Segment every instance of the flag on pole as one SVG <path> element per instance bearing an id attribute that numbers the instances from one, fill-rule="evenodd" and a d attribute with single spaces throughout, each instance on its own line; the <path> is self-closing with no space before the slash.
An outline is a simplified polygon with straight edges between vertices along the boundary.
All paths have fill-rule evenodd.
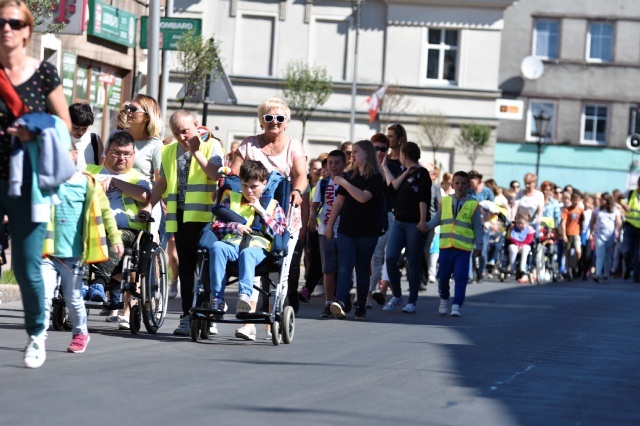
<path id="1" fill-rule="evenodd" d="M 369 121 L 370 123 L 374 122 L 377 117 L 385 92 L 387 88 L 386 84 L 383 86 L 366 99 L 369 105 Z"/>

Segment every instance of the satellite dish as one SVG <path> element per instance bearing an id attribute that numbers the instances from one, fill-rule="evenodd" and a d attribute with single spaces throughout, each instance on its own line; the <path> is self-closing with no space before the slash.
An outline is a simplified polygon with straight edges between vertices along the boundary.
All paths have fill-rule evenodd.
<path id="1" fill-rule="evenodd" d="M 523 59 L 521 66 L 521 70 L 522 74 L 526 79 L 531 80 L 535 80 L 539 78 L 543 75 L 544 71 L 544 66 L 542 61 L 538 57 L 532 56 L 528 56 Z"/>
<path id="2" fill-rule="evenodd" d="M 640 152 L 640 134 L 636 133 L 632 133 L 627 137 L 626 141 L 626 145 L 628 149 L 634 152 Z"/>

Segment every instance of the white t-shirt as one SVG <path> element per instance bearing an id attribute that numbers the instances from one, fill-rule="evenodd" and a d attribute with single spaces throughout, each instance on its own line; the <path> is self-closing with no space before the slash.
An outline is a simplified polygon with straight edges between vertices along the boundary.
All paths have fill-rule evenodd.
<path id="1" fill-rule="evenodd" d="M 87 164 L 96 164 L 94 156 L 94 152 L 93 148 L 91 144 L 91 133 L 87 131 L 80 139 L 77 139 L 72 136 L 71 137 L 72 142 L 74 143 L 78 151 L 78 154 L 76 168 L 77 171 L 82 171 L 86 169 Z"/>
<path id="2" fill-rule="evenodd" d="M 118 189 L 111 185 L 106 192 L 107 197 L 109 200 L 110 206 L 114 214 L 118 228 L 129 228 L 129 219 L 125 212 L 125 210 L 122 198 L 122 192 Z M 125 181 L 129 181 L 129 177 L 132 172 L 135 173 L 133 169 L 129 172 L 125 174 L 116 174 L 104 168 L 98 175 L 94 175 L 99 183 L 100 182 L 110 175 L 114 178 Z M 137 185 L 150 190 L 151 189 L 149 181 L 145 179 L 142 179 L 137 182 Z"/>
<path id="3" fill-rule="evenodd" d="M 326 187 L 324 202 L 317 217 L 318 221 L 318 234 L 323 235 L 326 229 L 326 225 L 330 217 L 334 202 L 335 202 L 337 189 L 339 188 L 339 185 L 335 184 L 330 177 Z M 320 181 L 318 187 L 314 192 L 314 196 L 312 202 L 321 202 L 321 192 Z M 340 218 L 338 217 L 334 225 L 334 235 L 337 235 L 339 222 Z"/>
<path id="4" fill-rule="evenodd" d="M 520 191 L 516 196 L 515 200 L 519 205 L 515 214 L 524 212 L 529 213 L 531 221 L 537 222 L 537 214 L 539 206 L 542 210 L 544 207 L 544 196 L 542 192 L 536 189 L 532 196 L 528 196 L 524 195 L 524 191 Z"/>
<path id="5" fill-rule="evenodd" d="M 614 237 L 616 225 L 616 218 L 620 216 L 620 212 L 617 207 L 614 207 L 611 213 L 610 212 L 596 208 L 593 214 L 596 214 L 596 221 L 594 229 L 594 237 L 601 241 L 611 241 Z"/>

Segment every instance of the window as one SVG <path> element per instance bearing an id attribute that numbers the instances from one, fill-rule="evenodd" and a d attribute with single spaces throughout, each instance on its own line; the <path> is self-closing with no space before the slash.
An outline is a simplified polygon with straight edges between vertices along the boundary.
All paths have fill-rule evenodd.
<path id="1" fill-rule="evenodd" d="M 611 62 L 613 55 L 613 23 L 591 22 L 589 25 L 587 39 L 587 58 L 589 61 L 600 62 Z"/>
<path id="2" fill-rule="evenodd" d="M 606 144 L 606 140 L 608 119 L 608 107 L 603 105 L 586 105 L 583 107 L 582 122 L 582 133 L 581 142 L 587 144 L 598 144 L 602 145 Z"/>
<path id="3" fill-rule="evenodd" d="M 546 116 L 551 118 L 547 127 L 547 135 L 545 135 L 545 139 L 550 140 L 555 140 L 554 133 L 556 117 L 555 110 L 557 106 L 553 102 L 537 100 L 538 101 L 530 101 L 527 119 L 527 140 L 534 141 L 538 141 L 538 131 L 534 117 L 542 113 Z"/>
<path id="4" fill-rule="evenodd" d="M 427 59 L 426 79 L 430 80 L 435 80 L 452 83 L 456 82 L 459 32 L 456 30 L 428 29 Z"/>
<path id="5" fill-rule="evenodd" d="M 558 59 L 559 33 L 559 21 L 554 19 L 538 19 L 535 21 L 534 36 L 533 55 L 539 57 L 549 59 Z"/>

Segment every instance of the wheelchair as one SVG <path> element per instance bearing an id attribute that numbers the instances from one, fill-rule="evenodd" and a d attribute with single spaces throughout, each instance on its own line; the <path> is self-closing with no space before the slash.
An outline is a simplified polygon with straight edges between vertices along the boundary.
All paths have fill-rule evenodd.
<path id="1" fill-rule="evenodd" d="M 153 235 L 147 230 L 140 230 L 133 246 L 125 249 L 122 261 L 122 278 L 120 282 L 120 289 L 124 297 L 125 291 L 132 297 L 128 300 L 130 311 L 129 321 L 131 333 L 138 334 L 143 323 L 148 333 L 155 334 L 165 321 L 168 302 L 168 287 L 166 254 L 160 246 L 153 241 Z M 56 331 L 71 330 L 63 295 L 60 286 L 58 285 L 52 301 L 52 325 Z M 110 304 L 106 302 L 85 301 L 85 308 L 90 309 L 107 309 L 112 310 L 124 308 L 124 303 Z"/>
<path id="2" fill-rule="evenodd" d="M 205 340 L 209 338 L 211 323 L 262 324 L 269 324 L 271 328 L 272 343 L 277 346 L 281 343 L 290 344 L 294 338 L 295 328 L 295 315 L 293 307 L 283 305 L 287 293 L 289 265 L 288 252 L 289 248 L 291 219 L 289 202 L 291 185 L 289 180 L 283 177 L 276 172 L 272 172 L 269 176 L 265 193 L 273 196 L 280 204 L 287 216 L 287 227 L 283 235 L 273 240 L 271 249 L 264 261 L 256 266 L 255 277 L 261 277 L 264 287 L 253 285 L 254 291 L 258 291 L 263 297 L 262 307 L 255 312 L 235 314 L 235 318 L 225 318 L 226 306 L 219 310 L 212 309 L 214 304 L 209 277 L 209 249 L 216 240 L 209 224 L 205 226 L 197 253 L 198 257 L 193 303 L 189 312 L 191 327 L 191 340 L 196 343 L 199 339 Z M 223 194 L 227 190 L 240 191 L 240 182 L 238 176 L 225 176 L 219 180 L 216 205 L 212 209 L 215 216 Z M 238 272 L 237 261 L 227 263 L 226 273 L 227 285 L 237 283 Z M 278 279 L 275 283 L 269 275 L 278 274 Z M 268 308 L 271 301 L 272 307 Z"/>
<path id="3" fill-rule="evenodd" d="M 509 247 L 511 244 L 509 241 L 510 230 L 513 225 L 513 223 L 508 227 L 507 231 L 502 249 L 501 262 L 499 270 L 499 279 L 502 283 L 514 273 L 517 281 L 526 275 L 528 280 L 529 284 L 540 284 L 539 278 L 540 276 L 538 269 L 539 265 L 536 260 L 540 245 L 538 235 L 534 236 L 533 242 L 531 244 L 531 248 L 527 256 L 525 272 L 517 270 L 522 253 L 518 253 L 516 257 L 516 271 L 509 271 Z"/>
<path id="4" fill-rule="evenodd" d="M 535 261 L 538 279 L 538 283 L 545 283 L 551 281 L 556 282 L 560 279 L 557 243 L 558 235 L 553 226 L 555 221 L 551 218 L 542 217 L 540 221 L 539 242 L 537 246 Z"/>

